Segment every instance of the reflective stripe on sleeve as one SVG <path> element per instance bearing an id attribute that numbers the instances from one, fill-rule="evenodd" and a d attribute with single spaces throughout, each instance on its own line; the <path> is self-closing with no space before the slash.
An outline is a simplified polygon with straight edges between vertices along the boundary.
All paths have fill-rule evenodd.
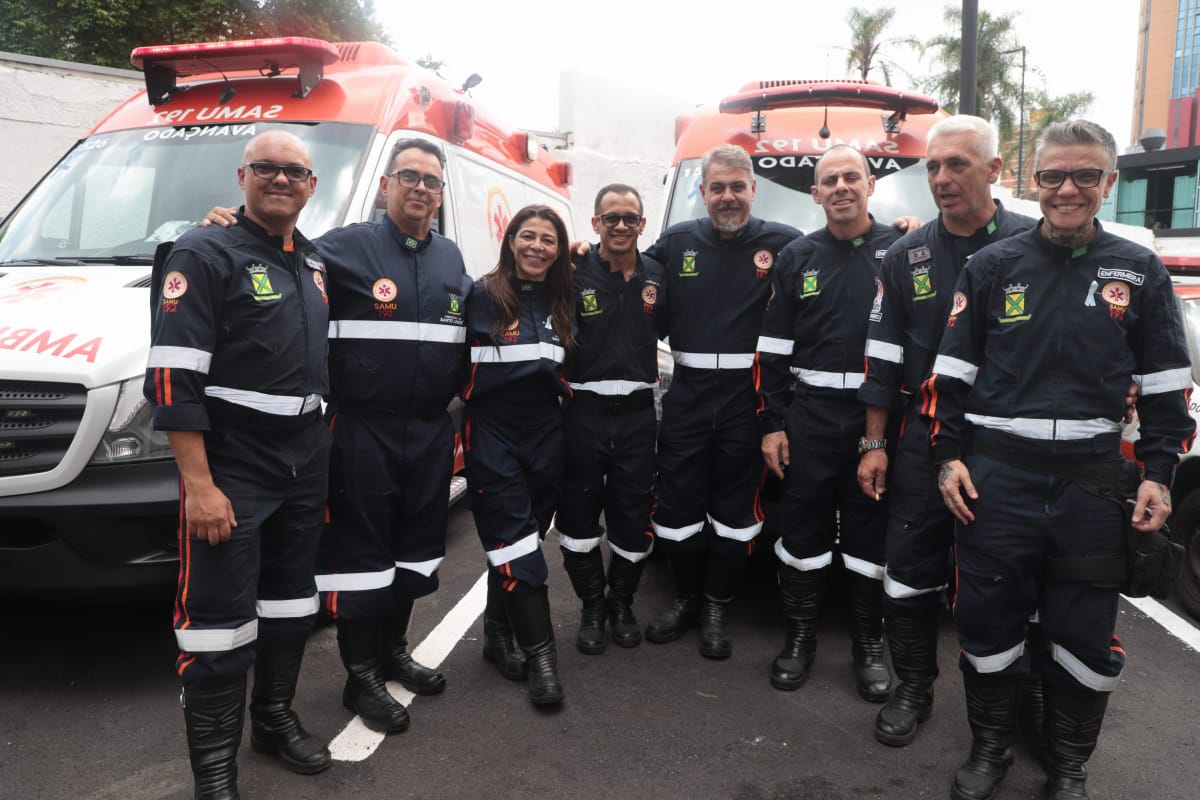
<path id="1" fill-rule="evenodd" d="M 319 611 L 319 598 L 316 593 L 309 597 L 279 600 L 266 600 L 260 599 L 256 601 L 256 610 L 259 618 L 282 619 L 299 618 L 314 615 Z"/>
<path id="2" fill-rule="evenodd" d="M 935 361 L 931 372 L 960 380 L 970 386 L 974 384 L 978 371 L 978 366 L 964 360 L 945 355 L 938 355 Z"/>
<path id="3" fill-rule="evenodd" d="M 226 652 L 251 643 L 257 639 L 258 620 L 254 619 L 234 629 L 215 628 L 211 629 L 198 629 L 192 628 L 175 630 L 177 645 L 181 651 L 192 653 L 215 652 Z"/>
<path id="4" fill-rule="evenodd" d="M 703 530 L 704 525 L 703 521 L 682 527 L 676 528 L 666 527 L 652 520 L 651 526 L 655 536 L 671 541 L 683 541 L 699 533 Z"/>
<path id="5" fill-rule="evenodd" d="M 982 674 L 989 674 L 999 672 L 1017 661 L 1024 653 L 1025 642 L 1023 641 L 1013 647 L 1000 653 L 988 656 L 975 656 L 963 650 L 962 654 L 977 671 Z"/>
<path id="6" fill-rule="evenodd" d="M 976 425 L 1031 439 L 1055 441 L 1088 439 L 1101 434 L 1120 432 L 1121 427 L 1120 423 L 1107 419 L 1069 420 L 1022 418 L 1007 418 L 967 413 L 965 416 L 968 421 Z"/>
<path id="7" fill-rule="evenodd" d="M 812 571 L 829 566 L 832 562 L 832 550 L 815 556 L 801 559 L 794 556 L 787 551 L 783 545 L 782 538 L 775 542 L 774 551 L 781 562 L 795 569 L 802 571 Z"/>
<path id="8" fill-rule="evenodd" d="M 204 389 L 206 395 L 265 413 L 283 416 L 295 416 L 315 410 L 320 407 L 321 395 L 314 394 L 303 397 L 275 395 L 221 386 L 209 386 Z"/>
<path id="9" fill-rule="evenodd" d="M 208 373 L 213 355 L 209 352 L 195 348 L 171 346 L 155 346 L 150 348 L 147 368 L 178 368 L 190 370 L 204 374 Z"/>
<path id="10" fill-rule="evenodd" d="M 841 555 L 843 563 L 846 569 L 868 578 L 875 580 L 882 580 L 884 573 L 884 569 L 883 565 L 878 564 L 842 553 Z"/>
<path id="11" fill-rule="evenodd" d="M 536 344 L 504 345 L 497 346 L 491 345 L 471 347 L 471 362 L 476 363 L 510 363 L 536 361 L 545 358 L 560 364 L 565 356 L 565 351 L 563 347 L 546 342 L 540 342 Z"/>
<path id="12" fill-rule="evenodd" d="M 317 574 L 315 578 L 318 591 L 322 592 L 343 591 L 366 591 L 390 587 L 394 581 L 395 568 L 391 567 L 380 571 Z"/>
<path id="13" fill-rule="evenodd" d="M 462 343 L 466 341 L 466 330 L 464 326 L 420 322 L 384 320 L 331 320 L 329 324 L 328 337 L 332 339 L 371 339 L 427 342 Z"/>
<path id="14" fill-rule="evenodd" d="M 1148 395 L 1188 389 L 1192 387 L 1191 369 L 1187 367 L 1174 369 L 1140 375 L 1133 375 L 1133 380 L 1141 387 L 1139 392 L 1143 395 Z"/>
<path id="15" fill-rule="evenodd" d="M 518 540 L 513 544 L 496 549 L 487 551 L 486 555 L 490 566 L 497 567 L 534 552 L 539 549 L 540 539 L 538 532 L 534 532 Z"/>
<path id="16" fill-rule="evenodd" d="M 812 370 L 793 367 L 791 371 L 799 381 L 809 386 L 845 390 L 854 390 L 860 387 L 865 379 L 861 372 L 850 373 L 832 372 L 817 370 Z"/>
<path id="17" fill-rule="evenodd" d="M 681 351 L 672 351 L 672 355 L 676 364 L 684 367 L 704 369 L 748 369 L 753 367 L 754 359 L 754 353 L 727 354 L 707 353 L 696 353 Z"/>
<path id="18" fill-rule="evenodd" d="M 571 389 L 579 391 L 586 391 L 605 396 L 627 396 L 643 389 L 653 389 L 656 384 L 643 382 L 624 380 L 598 380 L 600 381 L 570 382 Z"/>
<path id="19" fill-rule="evenodd" d="M 718 521 L 709 515 L 708 520 L 717 535 L 723 538 L 729 539 L 741 542 L 747 542 L 755 538 L 761 531 L 763 526 L 763 522 L 758 522 L 750 526 L 742 528 L 736 528 L 725 524 Z"/>
<path id="20" fill-rule="evenodd" d="M 793 352 L 794 348 L 794 340 L 760 336 L 756 345 L 756 350 L 760 352 L 769 353 L 786 356 L 790 356 Z"/>
<path id="21" fill-rule="evenodd" d="M 443 560 L 443 556 L 438 558 L 417 562 L 405 562 L 399 561 L 395 562 L 396 568 L 418 573 L 424 577 L 428 577 L 439 568 Z"/>
<path id="22" fill-rule="evenodd" d="M 1097 692 L 1111 692 L 1116 688 L 1119 682 L 1119 676 L 1106 676 L 1092 670 L 1065 648 L 1053 642 L 1051 648 L 1052 659 L 1057 663 L 1070 675 L 1083 686 Z"/>
<path id="23" fill-rule="evenodd" d="M 866 341 L 865 354 L 868 358 L 876 358 L 898 364 L 902 364 L 904 360 L 903 355 L 903 348 L 896 344 L 879 340 L 869 339 Z"/>

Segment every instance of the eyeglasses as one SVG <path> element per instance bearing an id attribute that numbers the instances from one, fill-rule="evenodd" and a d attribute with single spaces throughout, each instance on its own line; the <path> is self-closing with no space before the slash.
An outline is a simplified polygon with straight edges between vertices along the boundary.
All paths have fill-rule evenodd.
<path id="1" fill-rule="evenodd" d="M 260 179 L 267 181 L 273 181 L 282 170 L 288 181 L 298 183 L 306 181 L 314 174 L 313 170 L 297 165 L 282 165 L 269 162 L 261 161 L 245 163 L 241 166 L 250 168 L 253 174 Z"/>
<path id="2" fill-rule="evenodd" d="M 427 191 L 433 194 L 441 193 L 445 185 L 442 179 L 434 175 L 423 175 L 415 171 L 406 169 L 389 174 L 388 177 L 394 178 L 403 186 L 407 188 L 414 188 L 421 182 Z"/>
<path id="3" fill-rule="evenodd" d="M 600 220 L 606 228 L 615 228 L 618 224 L 623 222 L 626 227 L 633 228 L 637 227 L 642 221 L 641 215 L 629 213 L 627 214 L 607 213 L 600 216 Z"/>
<path id="4" fill-rule="evenodd" d="M 1049 189 L 1058 189 L 1069 177 L 1078 189 L 1092 188 L 1098 186 L 1107 171 L 1102 169 L 1091 168 L 1072 171 L 1054 170 L 1042 170 L 1034 173 L 1039 187 Z"/>

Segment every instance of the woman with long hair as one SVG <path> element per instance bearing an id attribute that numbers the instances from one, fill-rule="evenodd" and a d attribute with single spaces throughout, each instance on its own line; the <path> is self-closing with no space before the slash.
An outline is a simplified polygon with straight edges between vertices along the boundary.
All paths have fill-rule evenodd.
<path id="1" fill-rule="evenodd" d="M 573 285 L 567 230 L 560 216 L 549 207 L 536 205 L 522 208 L 507 226 L 497 267 L 479 280 L 469 298 L 467 318 L 472 367 L 470 377 L 462 395 L 466 408 L 463 430 L 468 481 L 476 527 L 489 563 L 487 604 L 484 615 L 484 655 L 507 679 L 528 680 L 530 699 L 537 706 L 562 702 L 546 585 L 547 565 L 539 545 L 550 526 L 557 501 L 563 461 L 561 401 L 571 393 L 562 366 L 575 348 Z"/>

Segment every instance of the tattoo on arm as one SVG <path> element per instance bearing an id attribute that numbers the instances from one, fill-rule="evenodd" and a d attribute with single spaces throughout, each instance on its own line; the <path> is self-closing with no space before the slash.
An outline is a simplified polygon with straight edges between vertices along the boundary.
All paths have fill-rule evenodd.
<path id="1" fill-rule="evenodd" d="M 938 475 L 938 483 L 939 489 L 944 487 L 952 472 L 952 469 L 949 463 L 945 463 L 939 468 Z"/>

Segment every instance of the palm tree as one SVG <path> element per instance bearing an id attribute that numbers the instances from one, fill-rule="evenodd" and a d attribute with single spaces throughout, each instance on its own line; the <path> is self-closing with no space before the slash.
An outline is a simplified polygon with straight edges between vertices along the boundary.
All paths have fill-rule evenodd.
<path id="1" fill-rule="evenodd" d="M 854 6 L 847 14 L 847 21 L 852 33 L 851 46 L 847 48 L 846 69 L 857 72 L 859 78 L 865 81 L 873 70 L 877 69 L 882 73 L 885 85 L 890 85 L 893 68 L 903 70 L 893 61 L 884 57 L 880 50 L 886 46 L 900 44 L 921 49 L 921 43 L 913 37 L 882 38 L 883 32 L 896 14 L 895 8 L 885 7 L 870 11 Z"/>
<path id="2" fill-rule="evenodd" d="M 1019 108 L 1020 82 L 1012 78 L 1012 61 L 1010 52 L 1019 48 L 1014 28 L 1015 12 L 997 15 L 981 10 L 978 14 L 979 27 L 978 38 L 976 91 L 978 104 L 977 115 L 993 121 L 998 127 L 1001 141 L 1007 140 L 1011 135 L 1016 119 L 1015 109 Z M 942 107 L 954 114 L 958 108 L 960 81 L 962 13 L 959 7 L 945 7 L 944 19 L 953 32 L 939 35 L 926 42 L 926 47 L 935 50 L 934 60 L 943 69 L 928 80 L 925 88 L 940 99 Z"/>
<path id="3" fill-rule="evenodd" d="M 1089 91 L 1072 92 L 1064 95 L 1050 96 L 1045 89 L 1036 89 L 1028 96 L 1029 120 L 1024 131 L 1024 149 L 1020 148 L 1017 132 L 1009 139 L 1002 139 L 1001 154 L 1005 165 L 1012 170 L 1014 178 L 1019 165 L 1018 153 L 1023 153 L 1025 174 L 1020 183 L 1027 197 L 1035 193 L 1031 178 L 1034 152 L 1038 141 L 1048 126 L 1053 123 L 1077 118 L 1085 114 L 1094 101 L 1094 94 Z"/>

